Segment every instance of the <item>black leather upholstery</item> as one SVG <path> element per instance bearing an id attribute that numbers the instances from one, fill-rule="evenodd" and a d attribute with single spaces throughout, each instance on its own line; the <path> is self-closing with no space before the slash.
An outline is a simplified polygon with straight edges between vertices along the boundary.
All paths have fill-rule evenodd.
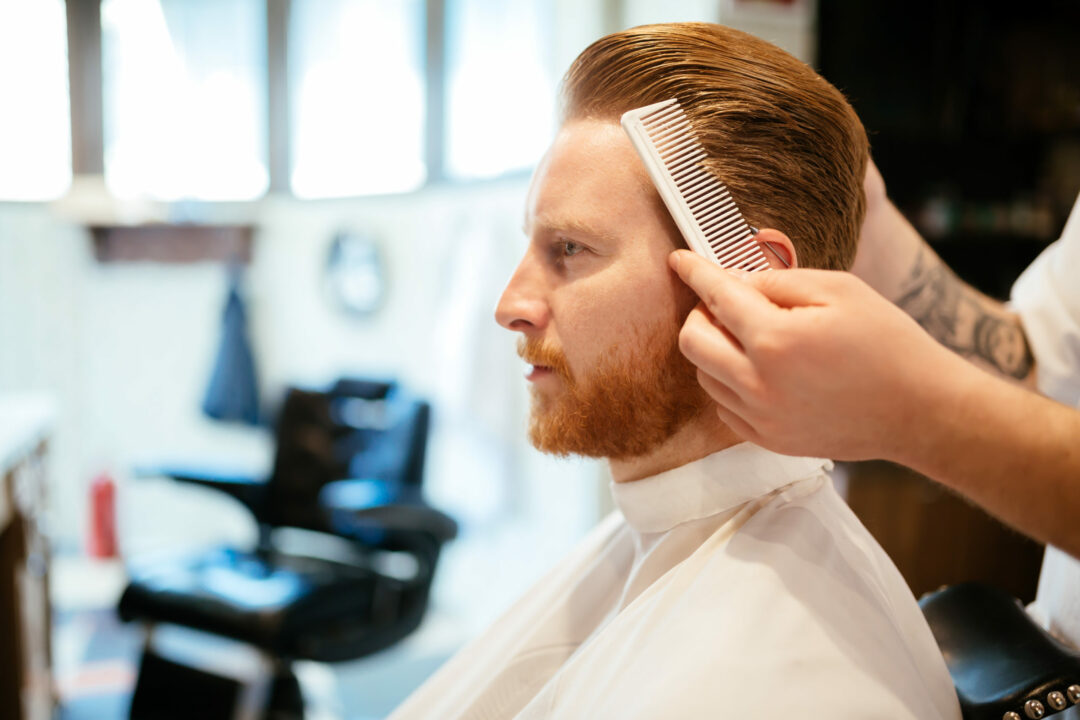
<path id="1" fill-rule="evenodd" d="M 221 548 L 191 556 L 131 564 L 131 581 L 117 608 L 122 619 L 172 623 L 228 637 L 250 644 L 286 661 L 297 659 L 336 661 L 361 657 L 392 644 L 416 628 L 423 617 L 441 546 L 457 534 L 455 521 L 422 502 L 421 487 L 429 417 L 428 403 L 410 397 L 392 384 L 367 381 L 342 381 L 326 392 L 290 390 L 279 415 L 274 472 L 265 482 L 188 471 L 176 472 L 174 478 L 223 491 L 245 504 L 260 524 L 262 542 L 252 549 Z M 286 526 L 334 536 L 332 551 L 289 553 L 272 542 L 273 531 Z M 409 572 L 387 572 L 380 560 L 388 554 L 407 554 Z"/>
<path id="2" fill-rule="evenodd" d="M 927 594 L 919 603 L 942 652 L 957 691 L 965 720 L 1000 720 L 1010 711 L 1026 719 L 1025 703 L 1033 699 L 1041 705 L 1046 717 L 1057 711 L 1048 700 L 1049 693 L 1056 691 L 1064 697 L 1067 707 L 1075 704 L 1068 699 L 1068 687 L 1080 684 L 1080 653 L 1058 642 L 1035 623 L 1017 600 L 1004 591 L 976 583 L 965 583 Z"/>
<path id="3" fill-rule="evenodd" d="M 120 612 L 125 619 L 147 619 L 190 627 L 246 642 L 279 656 L 334 661 L 354 656 L 351 652 L 336 651 L 320 638 L 320 626 L 329 616 L 338 615 L 365 627 L 377 621 L 370 612 L 376 594 L 401 594 L 400 582 L 391 587 L 378 587 L 385 579 L 365 568 L 319 559 L 280 555 L 266 556 L 260 553 L 219 548 L 207 553 L 132 570 L 135 578 L 122 597 Z"/>

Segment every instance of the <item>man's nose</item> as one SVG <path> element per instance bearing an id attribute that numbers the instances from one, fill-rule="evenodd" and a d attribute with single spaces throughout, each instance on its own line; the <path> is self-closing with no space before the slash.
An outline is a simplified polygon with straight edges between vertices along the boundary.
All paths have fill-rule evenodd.
<path id="1" fill-rule="evenodd" d="M 542 270 L 527 254 L 515 271 L 498 302 L 495 313 L 496 321 L 506 329 L 528 333 L 532 331 L 541 330 L 547 325 L 550 316 Z"/>

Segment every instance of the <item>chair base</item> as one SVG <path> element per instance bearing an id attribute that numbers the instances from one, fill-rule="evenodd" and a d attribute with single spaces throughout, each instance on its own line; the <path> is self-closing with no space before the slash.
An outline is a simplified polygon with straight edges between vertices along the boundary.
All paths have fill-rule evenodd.
<path id="1" fill-rule="evenodd" d="M 264 715 L 264 720 L 304 720 L 304 705 L 301 690 L 297 679 L 290 669 L 275 675 Z"/>
<path id="2" fill-rule="evenodd" d="M 138 679 L 132 699 L 129 716 L 131 720 L 182 720 L 196 717 L 210 719 L 233 720 L 241 689 L 239 682 L 178 663 L 159 656 L 148 649 L 144 652 L 140 665 Z"/>
<path id="3" fill-rule="evenodd" d="M 304 701 L 299 682 L 288 663 L 266 663 L 256 671 L 228 677 L 211 662 L 204 664 L 188 653 L 168 657 L 149 641 L 144 648 L 129 714 L 130 720 L 189 720 L 194 717 L 203 720 L 304 720 Z"/>

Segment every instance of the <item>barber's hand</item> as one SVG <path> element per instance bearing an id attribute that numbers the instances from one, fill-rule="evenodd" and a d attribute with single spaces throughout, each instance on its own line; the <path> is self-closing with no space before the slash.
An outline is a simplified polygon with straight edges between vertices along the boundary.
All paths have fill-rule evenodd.
<path id="1" fill-rule="evenodd" d="M 912 319 L 850 273 L 802 269 L 741 273 L 727 271 L 685 249 L 671 254 L 669 264 L 702 299 L 680 331 L 680 349 L 698 368 L 698 380 L 717 404 L 716 411 L 725 423 L 747 440 L 785 454 L 823 456 L 847 460 L 892 457 L 902 433 L 919 433 L 919 421 L 944 383 L 970 372 L 963 361 L 933 340 Z"/>

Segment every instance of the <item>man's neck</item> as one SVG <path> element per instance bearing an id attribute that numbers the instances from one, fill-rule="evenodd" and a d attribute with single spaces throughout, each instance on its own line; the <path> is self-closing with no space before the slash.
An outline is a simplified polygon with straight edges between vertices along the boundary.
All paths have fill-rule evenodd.
<path id="1" fill-rule="evenodd" d="M 615 482 L 629 482 L 646 478 L 689 463 L 743 441 L 733 431 L 720 421 L 711 405 L 694 419 L 687 423 L 666 441 L 649 453 L 637 457 L 608 460 L 611 474 Z"/>

